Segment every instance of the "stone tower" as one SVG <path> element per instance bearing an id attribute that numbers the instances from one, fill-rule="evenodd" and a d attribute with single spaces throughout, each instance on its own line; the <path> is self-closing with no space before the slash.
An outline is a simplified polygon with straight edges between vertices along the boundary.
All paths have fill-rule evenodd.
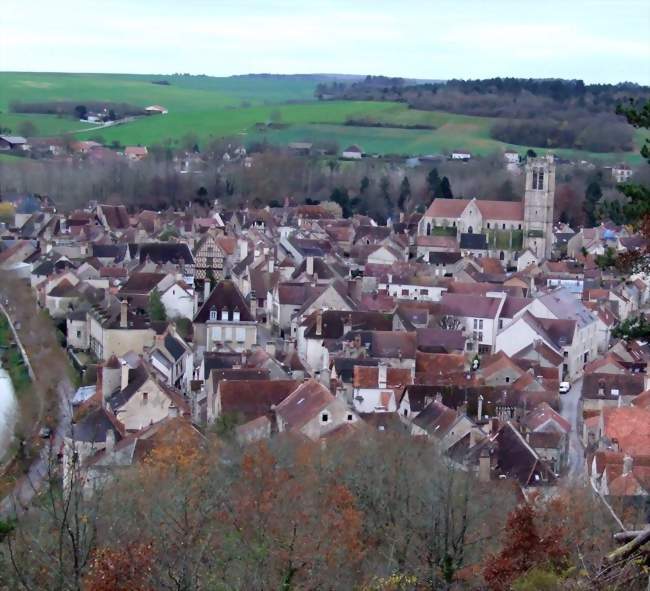
<path id="1" fill-rule="evenodd" d="M 553 155 L 545 155 L 547 156 L 528 159 L 525 168 L 526 172 L 524 204 L 524 248 L 528 248 L 539 258 L 550 259 L 551 253 L 553 230 L 553 215 L 555 188 L 555 164 Z"/>

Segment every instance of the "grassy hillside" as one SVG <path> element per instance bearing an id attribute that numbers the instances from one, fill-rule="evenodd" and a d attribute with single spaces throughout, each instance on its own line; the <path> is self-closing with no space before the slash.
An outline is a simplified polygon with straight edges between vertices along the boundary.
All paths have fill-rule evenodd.
<path id="1" fill-rule="evenodd" d="M 99 135 L 107 142 L 117 141 L 124 145 L 160 143 L 169 140 L 178 143 L 187 133 L 196 133 L 201 141 L 224 136 L 240 136 L 244 142 L 263 139 L 280 144 L 298 140 L 328 140 L 337 142 L 341 148 L 351 143 L 358 143 L 369 153 L 416 155 L 438 153 L 460 148 L 479 154 L 512 147 L 488 137 L 494 119 L 437 112 L 412 110 L 402 103 L 372 102 L 315 102 L 312 94 L 319 76 L 246 76 L 226 78 L 184 76 L 24 73 L 0 73 L 0 125 L 17 133 L 21 122 L 28 120 L 35 124 L 38 135 L 55 135 L 72 132 L 83 138 Z M 169 109 L 169 115 L 144 118 L 116 127 L 85 131 L 87 125 L 73 119 L 46 115 L 19 115 L 8 112 L 10 103 L 16 101 L 102 101 L 125 102 L 141 106 L 160 103 Z M 569 150 L 556 150 L 558 154 L 566 157 L 616 161 L 624 159 L 632 163 L 639 161 L 638 153 L 618 154 L 594 154 Z M 423 125 L 433 126 L 433 131 L 395 128 L 355 127 L 342 125 L 350 118 L 368 118 L 383 124 L 403 126 Z M 267 122 L 278 114 L 286 128 L 263 131 L 256 130 L 255 124 Z M 636 135 L 639 146 L 647 134 L 640 132 Z M 169 85 L 152 84 L 161 80 L 169 81 Z M 524 153 L 528 146 L 517 146 Z"/>

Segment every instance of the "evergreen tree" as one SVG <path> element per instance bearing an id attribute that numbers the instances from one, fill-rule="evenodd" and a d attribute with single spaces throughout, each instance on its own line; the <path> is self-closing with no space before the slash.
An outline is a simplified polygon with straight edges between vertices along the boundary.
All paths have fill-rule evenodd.
<path id="1" fill-rule="evenodd" d="M 440 183 L 440 192 L 439 197 L 446 199 L 453 199 L 453 195 L 448 177 L 444 176 Z"/>
<path id="2" fill-rule="evenodd" d="M 440 186 L 441 180 L 437 168 L 433 167 L 427 176 L 427 183 L 429 192 L 433 198 L 439 197 Z"/>
<path id="3" fill-rule="evenodd" d="M 400 191 L 397 205 L 400 211 L 405 211 L 405 206 L 411 195 L 410 183 L 408 177 L 405 176 L 400 186 Z"/>
<path id="4" fill-rule="evenodd" d="M 583 205 L 583 209 L 586 217 L 587 225 L 591 227 L 595 226 L 597 219 L 597 205 L 602 196 L 602 190 L 600 184 L 594 180 L 588 184 L 585 194 L 585 200 Z"/>
<path id="5" fill-rule="evenodd" d="M 347 190 L 343 188 L 337 187 L 331 192 L 330 200 L 338 204 L 341 208 L 343 217 L 348 218 L 352 215 L 352 211 L 348 194 Z"/>
<path id="6" fill-rule="evenodd" d="M 151 321 L 166 321 L 167 317 L 165 308 L 161 300 L 160 294 L 158 290 L 154 289 L 149 297 L 148 308 L 148 313 Z"/>

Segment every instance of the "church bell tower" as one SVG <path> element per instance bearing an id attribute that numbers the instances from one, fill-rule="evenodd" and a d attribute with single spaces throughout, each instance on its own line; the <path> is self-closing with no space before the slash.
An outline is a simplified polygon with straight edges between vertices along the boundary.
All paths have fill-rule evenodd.
<path id="1" fill-rule="evenodd" d="M 551 255 L 553 232 L 553 214 L 555 190 L 555 166 L 553 154 L 540 157 L 528 158 L 525 168 L 526 174 L 524 204 L 524 248 L 528 248 L 539 258 L 549 259 Z"/>

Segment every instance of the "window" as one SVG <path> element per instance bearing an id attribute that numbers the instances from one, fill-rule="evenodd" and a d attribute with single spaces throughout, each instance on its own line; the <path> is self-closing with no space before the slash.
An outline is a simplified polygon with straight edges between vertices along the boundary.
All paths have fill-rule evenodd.
<path id="1" fill-rule="evenodd" d="M 500 318 L 499 321 L 499 329 L 502 329 L 503 327 L 503 319 Z"/>
<path id="2" fill-rule="evenodd" d="M 504 224 L 506 223 L 502 224 L 502 229 L 505 230 L 506 228 L 506 224 Z"/>
<path id="3" fill-rule="evenodd" d="M 212 308 L 210 311 L 210 320 L 212 321 L 216 321 L 217 319 L 217 312 L 215 308 Z"/>
<path id="4" fill-rule="evenodd" d="M 541 191 L 544 187 L 543 188 L 544 182 L 544 170 L 539 168 L 537 180 L 538 184 L 536 188 Z"/>
<path id="5" fill-rule="evenodd" d="M 81 338 L 81 331 L 79 330 L 77 330 L 76 333 L 77 338 Z"/>
<path id="6" fill-rule="evenodd" d="M 229 327 L 224 327 L 223 330 L 223 340 L 224 342 L 232 340 L 231 339 L 231 328 Z"/>
<path id="7" fill-rule="evenodd" d="M 229 320 L 229 313 L 228 309 L 224 308 L 223 308 L 221 312 L 221 320 L 225 320 L 225 321 Z"/>
<path id="8" fill-rule="evenodd" d="M 148 400 L 148 394 L 147 392 L 143 392 L 142 395 L 142 400 L 143 404 L 147 404 Z"/>
<path id="9" fill-rule="evenodd" d="M 222 331 L 221 327 L 215 327 L 213 330 L 213 340 L 219 342 L 222 340 Z"/>
<path id="10" fill-rule="evenodd" d="M 350 413 L 348 413 L 347 417 L 347 421 L 349 421 L 349 422 L 353 420 L 353 415 Z"/>
<path id="11" fill-rule="evenodd" d="M 505 382 L 508 383 L 510 382 L 510 377 L 508 376 L 505 377 Z"/>
<path id="12" fill-rule="evenodd" d="M 409 290 L 407 289 L 402 289 L 401 291 L 401 295 L 404 296 L 408 296 L 409 294 Z"/>
<path id="13" fill-rule="evenodd" d="M 505 258 L 505 254 L 502 250 L 500 253 L 500 259 L 502 262 Z"/>
<path id="14" fill-rule="evenodd" d="M 406 407 L 403 411 L 403 416 L 406 417 L 408 416 L 408 410 Z"/>
<path id="15" fill-rule="evenodd" d="M 488 221 L 487 226 L 487 228 L 490 229 L 490 224 Z"/>
<path id="16" fill-rule="evenodd" d="M 327 412 L 323 412 L 321 416 L 321 423 L 324 424 L 328 423 L 329 421 L 329 415 Z"/>
<path id="17" fill-rule="evenodd" d="M 237 322 L 238 321 L 240 320 L 240 312 L 239 310 L 235 310 L 233 313 L 233 321 Z"/>
<path id="18" fill-rule="evenodd" d="M 236 340 L 241 343 L 245 342 L 246 331 L 245 328 L 237 328 L 236 331 Z"/>
<path id="19" fill-rule="evenodd" d="M 522 225 L 520 223 L 518 226 L 519 231 L 520 230 L 522 229 Z"/>
<path id="20" fill-rule="evenodd" d="M 483 329 L 483 319 L 480 319 L 478 322 L 478 327 L 479 329 Z"/>
<path id="21" fill-rule="evenodd" d="M 478 319 L 475 318 L 473 321 L 473 325 L 474 329 L 477 329 L 478 327 Z"/>
<path id="22" fill-rule="evenodd" d="M 427 296 L 429 292 L 428 293 L 428 289 L 421 289 L 420 291 L 420 295 L 425 296 Z"/>

